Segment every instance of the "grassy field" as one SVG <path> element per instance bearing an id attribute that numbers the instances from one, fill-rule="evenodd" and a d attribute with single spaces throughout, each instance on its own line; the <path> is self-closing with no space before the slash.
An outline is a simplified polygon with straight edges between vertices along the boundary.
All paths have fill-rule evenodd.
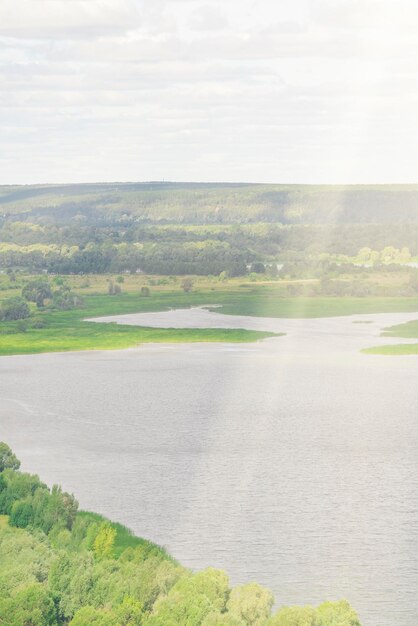
<path id="1" fill-rule="evenodd" d="M 84 350 L 107 350 L 133 347 L 143 343 L 212 342 L 250 342 L 273 336 L 271 333 L 237 329 L 160 329 L 112 324 L 85 322 L 86 318 L 141 312 L 158 311 L 202 305 L 222 305 L 222 314 L 241 315 L 281 318 L 314 318 L 373 313 L 418 311 L 418 298 L 334 297 L 285 297 L 282 284 L 268 283 L 241 283 L 237 280 L 216 283 L 207 278 L 196 279 L 192 293 L 185 293 L 177 283 L 152 286 L 150 297 L 140 297 L 137 277 L 128 277 L 122 286 L 124 292 L 115 296 L 103 295 L 107 288 L 107 277 L 67 277 L 72 289 L 84 297 L 83 308 L 67 311 L 59 311 L 48 308 L 34 312 L 35 317 L 45 327 L 33 329 L 31 320 L 25 332 L 19 332 L 19 323 L 0 323 L 0 355 L 22 354 Z M 8 292 L 2 292 L 3 298 Z"/>
<path id="2" fill-rule="evenodd" d="M 283 318 L 314 318 L 333 317 L 360 314 L 374 314 L 381 313 L 418 311 L 418 298 L 338 297 L 306 297 L 284 298 L 276 295 L 273 290 L 256 288 L 244 296 L 231 295 L 225 298 L 217 298 L 223 304 L 222 313 L 234 315 L 242 315 Z"/>
<path id="3" fill-rule="evenodd" d="M 418 355 L 418 343 L 416 344 L 399 344 L 375 347 L 364 350 L 364 352 L 368 354 L 385 355 Z M 388 337 L 418 338 L 418 320 L 387 328 L 381 335 Z"/>
<path id="4" fill-rule="evenodd" d="M 0 529 L 4 528 L 4 527 L 8 526 L 8 515 L 0 515 Z"/>
<path id="5" fill-rule="evenodd" d="M 31 328 L 30 323 L 25 332 L 19 332 L 19 322 L 0 323 L 0 355 L 24 354 L 86 350 L 108 350 L 129 348 L 145 343 L 216 342 L 251 342 L 274 336 L 272 333 L 238 329 L 162 329 L 119 325 L 115 324 L 86 322 L 84 318 L 137 312 L 166 310 L 175 306 L 186 307 L 193 303 L 194 297 L 180 298 L 181 294 L 160 293 L 152 297 L 142 298 L 135 294 L 124 294 L 117 296 L 85 296 L 83 308 L 67 311 L 52 311 L 47 308 L 36 312 L 36 319 L 44 324 L 44 328 Z"/>
<path id="6" fill-rule="evenodd" d="M 418 320 L 398 325 L 385 329 L 382 336 L 394 337 L 413 338 L 418 338 Z"/>
<path id="7" fill-rule="evenodd" d="M 58 352 L 94 350 L 107 350 L 124 349 L 146 343 L 185 343 L 208 342 L 225 342 L 230 343 L 252 342 L 274 336 L 274 334 L 254 331 L 219 329 L 160 329 L 136 327 L 124 327 L 111 324 L 88 324 L 96 328 L 88 328 L 81 325 L 67 327 L 63 333 L 59 328 L 30 330 L 24 333 L 0 336 L 0 356 Z"/>
<path id="8" fill-rule="evenodd" d="M 123 349 L 146 343 L 212 342 L 249 342 L 275 336 L 271 333 L 236 329 L 163 329 L 118 325 L 116 324 L 85 322 L 84 317 L 130 312 L 141 310 L 137 300 L 137 306 L 127 306 L 126 297 L 124 302 L 119 303 L 112 301 L 112 307 L 101 307 L 96 297 L 93 305 L 76 311 L 54 312 L 42 312 L 39 316 L 47 325 L 43 328 L 30 328 L 24 332 L 13 332 L 16 324 L 3 324 L 3 331 L 11 334 L 0 334 L 0 355 L 24 354 L 50 352 L 59 352 L 85 350 L 104 350 Z"/>
<path id="9" fill-rule="evenodd" d="M 418 355 L 418 344 L 398 344 L 394 345 L 381 346 L 372 348 L 364 349 L 362 352 L 366 354 L 376 355 L 399 356 Z"/>

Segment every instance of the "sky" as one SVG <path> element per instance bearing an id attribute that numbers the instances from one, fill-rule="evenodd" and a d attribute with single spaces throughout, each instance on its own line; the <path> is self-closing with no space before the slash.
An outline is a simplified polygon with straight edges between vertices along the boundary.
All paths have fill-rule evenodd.
<path id="1" fill-rule="evenodd" d="M 0 184 L 162 180 L 300 183 L 374 183 L 417 182 L 418 110 L 418 3 L 414 0 L 0 0 Z"/>

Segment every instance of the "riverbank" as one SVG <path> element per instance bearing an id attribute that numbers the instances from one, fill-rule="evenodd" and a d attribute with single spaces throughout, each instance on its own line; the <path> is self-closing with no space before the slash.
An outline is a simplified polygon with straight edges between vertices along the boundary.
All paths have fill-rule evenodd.
<path id="1" fill-rule="evenodd" d="M 196 573 L 182 566 L 160 546 L 134 535 L 129 529 L 98 514 L 78 511 L 78 503 L 72 494 L 64 492 L 56 485 L 51 490 L 35 476 L 19 471 L 20 462 L 5 443 L 1 441 L 3 462 L 0 473 L 0 576 L 3 582 L 0 603 L 0 622 L 11 625 L 32 624 L 55 626 L 76 626 L 95 625 L 155 626 L 170 624 L 196 626 L 225 623 L 263 626 L 286 623 L 289 614 L 314 619 L 325 626 L 332 626 L 337 618 L 343 623 L 361 626 L 357 615 L 346 600 L 326 602 L 315 608 L 311 606 L 292 608 L 283 607 L 273 616 L 274 598 L 270 590 L 254 582 L 233 586 L 226 571 L 210 567 Z"/>
<path id="2" fill-rule="evenodd" d="M 335 317 L 359 314 L 418 312 L 418 298 L 382 298 L 372 297 L 364 298 L 342 297 L 285 297 L 277 287 L 269 285 L 244 285 L 226 289 L 224 285 L 214 288 L 186 293 L 177 289 L 170 291 L 164 290 L 151 292 L 150 296 L 142 297 L 137 293 L 124 293 L 116 295 L 84 295 L 82 307 L 68 311 L 59 311 L 48 308 L 36 310 L 28 321 L 0 323 L 0 355 L 24 354 L 89 350 L 109 350 L 129 348 L 145 343 L 222 342 L 235 343 L 252 342 L 278 335 L 270 332 L 235 328 L 151 328 L 143 326 L 125 326 L 114 324 L 93 324 L 85 319 L 139 313 L 154 312 L 202 306 L 213 308 L 215 304 L 222 307 L 222 313 L 229 315 L 287 319 L 309 319 Z"/>
<path id="3" fill-rule="evenodd" d="M 26 470 L 77 495 L 83 509 L 100 513 L 131 528 L 135 534 L 163 547 L 186 567 L 199 571 L 210 565 L 228 570 L 235 585 L 251 579 L 262 581 L 283 604 L 317 604 L 324 598 L 346 597 L 358 609 L 365 626 L 383 623 L 393 626 L 401 621 L 404 626 L 415 626 L 417 558 L 415 552 L 398 550 L 407 543 L 414 511 L 416 440 L 415 387 L 418 359 L 384 359 L 360 354 L 361 348 L 400 340 L 379 337 L 384 328 L 412 320 L 416 314 L 396 314 L 303 320 L 234 317 L 195 309 L 177 311 L 178 323 L 195 314 L 199 323 L 254 325 L 249 330 L 286 331 L 286 337 L 244 345 L 210 344 L 149 345 L 134 350 L 34 355 L 0 358 L 0 415 L 2 435 L 25 461 Z M 147 323 L 167 315 L 174 324 L 174 312 L 149 314 Z M 402 423 L 393 417 L 402 414 Z"/>
<path id="4" fill-rule="evenodd" d="M 404 344 L 399 344 L 373 347 L 362 351 L 368 354 L 401 356 L 404 355 L 418 355 L 418 343 Z M 395 337 L 407 339 L 418 339 L 418 321 L 410 321 L 405 323 L 389 327 L 384 330 L 382 334 L 383 337 Z"/>

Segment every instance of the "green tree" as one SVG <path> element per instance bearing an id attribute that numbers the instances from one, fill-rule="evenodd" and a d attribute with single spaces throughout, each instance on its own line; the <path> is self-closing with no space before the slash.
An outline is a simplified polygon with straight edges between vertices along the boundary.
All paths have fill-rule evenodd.
<path id="1" fill-rule="evenodd" d="M 69 626 L 120 626 L 120 624 L 112 611 L 102 609 L 98 609 L 88 606 L 89 607 L 84 607 L 78 610 L 71 621 L 69 622 Z"/>
<path id="2" fill-rule="evenodd" d="M 266 270 L 265 265 L 264 263 L 258 261 L 253 263 L 252 262 L 250 269 L 251 272 L 259 274 L 265 273 Z"/>
<path id="3" fill-rule="evenodd" d="M 16 592 L 12 598 L 0 600 L 0 623 L 9 626 L 55 626 L 58 624 L 54 602 L 44 587 L 40 584 L 34 584 Z"/>
<path id="4" fill-rule="evenodd" d="M 28 301 L 36 303 L 38 308 L 42 308 L 46 299 L 51 297 L 52 294 L 51 287 L 48 281 L 43 279 L 37 279 L 29 282 L 25 285 L 22 291 L 22 296 Z"/>
<path id="5" fill-rule="evenodd" d="M 319 606 L 316 612 L 316 622 L 315 626 L 361 626 L 357 614 L 347 601 L 342 600 L 337 602 L 325 602 Z"/>
<path id="6" fill-rule="evenodd" d="M 283 607 L 267 622 L 268 626 L 360 626 L 357 615 L 348 602 L 343 600 L 336 602 L 326 602 L 322 604 L 316 609 L 310 606 L 304 607 Z"/>
<path id="7" fill-rule="evenodd" d="M 32 523 L 34 513 L 33 510 L 31 499 L 27 497 L 27 499 L 14 502 L 10 514 L 10 525 L 21 528 L 25 528 Z"/>
<path id="8" fill-rule="evenodd" d="M 4 300 L 1 305 L 0 312 L 0 320 L 6 321 L 21 320 L 29 317 L 30 313 L 29 307 L 27 303 L 23 298 L 19 297 L 13 297 Z"/>
<path id="9" fill-rule="evenodd" d="M 99 531 L 94 541 L 93 548 L 94 555 L 98 558 L 111 558 L 113 555 L 114 546 L 116 535 L 116 529 L 109 524 L 105 522 L 103 522 L 100 527 Z"/>
<path id="10" fill-rule="evenodd" d="M 49 588 L 56 599 L 60 614 L 64 618 L 72 618 L 76 612 L 83 607 L 93 605 L 94 603 L 94 586 L 96 581 L 93 570 L 93 556 L 89 553 L 78 553 L 72 554 L 61 552 L 57 556 L 53 562 L 50 569 L 48 578 Z"/>
<path id="11" fill-rule="evenodd" d="M 12 451 L 10 447 L 4 442 L 0 442 L 0 472 L 2 472 L 6 469 L 18 470 L 20 467 L 20 461 L 15 455 Z"/>
<path id="12" fill-rule="evenodd" d="M 267 622 L 268 626 L 317 626 L 316 617 L 316 610 L 312 607 L 302 607 L 294 606 L 292 607 L 283 607 Z"/>
<path id="13" fill-rule="evenodd" d="M 382 263 L 387 264 L 394 262 L 397 260 L 398 250 L 393 246 L 387 246 L 381 251 L 380 256 L 380 258 Z"/>
<path id="14" fill-rule="evenodd" d="M 244 626 L 262 626 L 270 616 L 274 600 L 272 593 L 254 582 L 234 588 L 231 593 L 227 605 L 227 610 L 229 615 L 241 621 Z"/>
<path id="15" fill-rule="evenodd" d="M 183 577 L 172 587 L 167 596 L 157 601 L 152 616 L 145 621 L 146 626 L 176 626 L 201 625 L 206 617 L 213 613 L 224 611 L 229 591 L 229 583 L 227 575 L 223 571 L 210 568 L 195 575 Z"/>
<path id="16" fill-rule="evenodd" d="M 414 272 L 410 274 L 409 279 L 409 286 L 410 290 L 414 293 L 418 293 L 418 272 L 416 269 Z"/>
<path id="17" fill-rule="evenodd" d="M 78 509 L 78 503 L 73 495 L 67 493 L 62 491 L 61 487 L 54 485 L 47 497 L 42 508 L 42 521 L 41 526 L 45 533 L 49 533 L 52 528 L 58 524 L 65 528 L 71 529 L 74 520 Z"/>
<path id="18" fill-rule="evenodd" d="M 142 604 L 138 601 L 129 596 L 125 596 L 123 601 L 115 610 L 115 614 L 117 621 L 120 626 L 141 626 L 144 617 L 143 608 Z"/>
<path id="19" fill-rule="evenodd" d="M 13 269 L 12 268 L 8 268 L 7 270 L 7 274 L 11 282 L 16 282 L 16 275 Z"/>
<path id="20" fill-rule="evenodd" d="M 181 285 L 184 292 L 187 293 L 191 292 L 194 284 L 192 279 L 190 278 L 186 278 L 182 281 Z"/>
<path id="21" fill-rule="evenodd" d="M 12 469 L 5 469 L 2 475 L 3 480 L 1 489 L 0 490 L 0 513 L 9 515 L 11 512 L 14 502 L 32 497 L 35 492 L 39 489 L 43 489 L 47 492 L 47 487 L 39 481 L 38 476 L 17 472 Z"/>
<path id="22" fill-rule="evenodd" d="M 119 284 L 114 284 L 113 281 L 109 281 L 108 288 L 108 294 L 111 295 L 117 295 L 121 293 L 121 288 Z"/>
<path id="23" fill-rule="evenodd" d="M 57 290 L 52 293 L 52 302 L 55 307 L 61 310 L 70 310 L 79 306 L 82 304 L 82 299 L 71 291 L 69 288 L 64 286 Z"/>

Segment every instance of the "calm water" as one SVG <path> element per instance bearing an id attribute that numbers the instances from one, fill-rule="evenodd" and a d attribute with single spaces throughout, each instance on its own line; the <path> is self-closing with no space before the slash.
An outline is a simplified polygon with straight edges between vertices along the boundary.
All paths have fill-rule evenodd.
<path id="1" fill-rule="evenodd" d="M 256 579 L 273 590 L 279 604 L 317 602 L 345 597 L 359 610 L 364 626 L 416 626 L 418 619 L 418 357 L 381 357 L 360 355 L 359 348 L 391 341 L 376 338 L 383 326 L 415 318 L 412 314 L 360 316 L 322 320 L 283 320 L 238 318 L 196 310 L 122 317 L 124 322 L 170 326 L 236 326 L 284 331 L 287 336 L 249 345 L 199 345 L 150 346 L 124 351 L 10 357 L 0 358 L 0 438 L 9 442 L 24 461 L 23 469 L 39 473 L 45 481 L 59 483 L 76 494 L 82 507 L 99 511 L 130 526 L 135 532 L 166 546 L 184 564 L 198 569 L 210 565 L 228 569 L 234 584 Z M 352 320 L 373 321 L 369 324 L 354 324 Z"/>

